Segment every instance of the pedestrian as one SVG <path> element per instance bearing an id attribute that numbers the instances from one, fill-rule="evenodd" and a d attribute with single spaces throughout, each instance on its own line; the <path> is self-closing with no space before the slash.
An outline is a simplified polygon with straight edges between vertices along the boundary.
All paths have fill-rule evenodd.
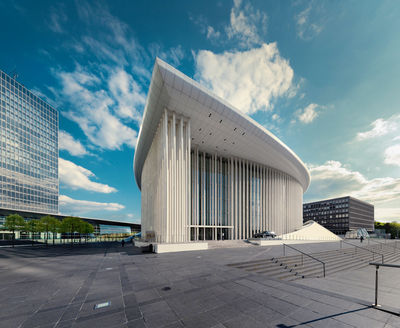
<path id="1" fill-rule="evenodd" d="M 362 243 L 364 238 L 362 235 L 360 238 L 360 242 Z"/>
<path id="2" fill-rule="evenodd" d="M 121 242 L 122 247 L 124 247 L 125 243 L 125 242 L 124 238 Z"/>

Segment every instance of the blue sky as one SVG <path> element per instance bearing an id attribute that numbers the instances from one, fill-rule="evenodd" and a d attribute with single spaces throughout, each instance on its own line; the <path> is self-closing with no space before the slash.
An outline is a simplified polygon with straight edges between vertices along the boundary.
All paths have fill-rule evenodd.
<path id="1" fill-rule="evenodd" d="M 384 221 L 400 220 L 400 37 L 400 3 L 396 1 L 146 1 L 10 1 L 0 2 L 0 68 L 8 73 L 17 72 L 19 81 L 55 106 L 60 112 L 60 209 L 62 213 L 136 222 L 140 222 L 140 193 L 134 179 L 132 165 L 136 141 L 155 57 L 159 57 L 206 86 L 274 133 L 299 155 L 311 171 L 312 184 L 304 196 L 305 201 L 349 195 L 371 202 L 375 205 L 377 219 Z"/>

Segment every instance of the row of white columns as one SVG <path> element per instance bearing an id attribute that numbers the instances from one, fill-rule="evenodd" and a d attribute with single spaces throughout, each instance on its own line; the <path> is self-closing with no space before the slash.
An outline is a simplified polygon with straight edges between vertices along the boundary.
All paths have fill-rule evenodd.
<path id="1" fill-rule="evenodd" d="M 142 175 L 142 234 L 148 239 L 163 243 L 189 242 L 190 231 L 189 222 L 191 206 L 190 169 L 190 151 L 191 147 L 190 130 L 190 120 L 165 110 L 144 165 Z"/>
<path id="2" fill-rule="evenodd" d="M 192 239 L 218 239 L 218 231 L 227 231 L 224 239 L 245 239 L 250 238 L 257 232 L 271 230 L 279 234 L 290 232 L 302 225 L 302 188 L 296 180 L 284 173 L 262 165 L 238 158 L 223 158 L 215 154 L 208 154 L 195 147 L 192 154 L 192 216 L 191 221 Z M 200 230 L 209 228 L 209 236 L 205 235 L 206 230 Z"/>
<path id="3" fill-rule="evenodd" d="M 144 237 L 158 242 L 167 243 L 185 242 L 191 240 L 220 239 L 223 232 L 225 239 L 249 239 L 257 232 L 267 230 L 274 231 L 278 234 L 291 232 L 302 225 L 302 199 L 303 191 L 299 182 L 283 172 L 246 160 L 234 157 L 226 158 L 216 153 L 209 154 L 195 146 L 191 152 L 190 120 L 165 109 L 143 167 L 142 176 L 142 233 Z"/>

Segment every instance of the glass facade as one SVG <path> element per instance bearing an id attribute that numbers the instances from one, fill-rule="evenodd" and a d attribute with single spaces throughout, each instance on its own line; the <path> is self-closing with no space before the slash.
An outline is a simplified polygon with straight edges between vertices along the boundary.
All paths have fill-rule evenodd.
<path id="1" fill-rule="evenodd" d="M 36 96 L 10 76 L 0 70 L 0 208 L 58 214 L 58 197 L 59 193 L 58 172 L 58 111 Z"/>

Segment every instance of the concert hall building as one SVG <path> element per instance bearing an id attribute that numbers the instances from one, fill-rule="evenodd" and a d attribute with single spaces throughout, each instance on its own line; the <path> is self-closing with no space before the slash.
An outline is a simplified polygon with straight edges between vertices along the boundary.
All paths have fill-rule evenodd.
<path id="1" fill-rule="evenodd" d="M 302 198 L 310 183 L 309 172 L 298 156 L 285 144 L 259 124 L 210 91 L 161 60 L 156 59 L 134 158 L 134 175 L 142 194 L 142 236 L 157 243 L 186 243 L 192 241 L 215 240 L 234 240 L 251 238 L 255 233 L 267 230 L 273 231 L 278 235 L 291 232 L 303 225 Z"/>

